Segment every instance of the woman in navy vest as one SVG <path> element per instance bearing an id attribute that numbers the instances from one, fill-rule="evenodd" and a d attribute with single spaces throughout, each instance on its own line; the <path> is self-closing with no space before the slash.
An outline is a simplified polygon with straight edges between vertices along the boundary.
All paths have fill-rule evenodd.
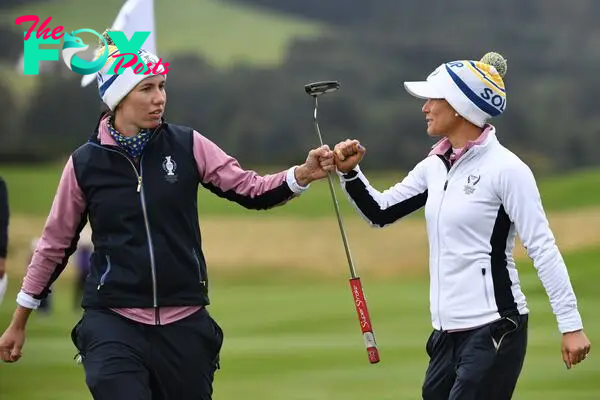
<path id="1" fill-rule="evenodd" d="M 76 249 L 80 233 L 88 221 L 92 231 L 93 253 L 82 299 L 84 315 L 71 333 L 84 367 L 87 386 L 95 399 L 211 399 L 214 373 L 219 366 L 219 354 L 223 340 L 223 331 L 207 312 L 209 279 L 202 249 L 198 217 L 197 193 L 199 184 L 219 196 L 251 209 L 268 209 L 285 203 L 304 192 L 313 180 L 322 178 L 333 169 L 333 154 L 326 145 L 310 151 L 304 164 L 265 177 L 241 168 L 238 162 L 205 136 L 191 128 L 166 122 L 163 117 L 166 101 L 164 66 L 148 75 L 137 74 L 129 67 L 121 74 L 107 74 L 118 51 L 105 33 L 109 46 L 109 62 L 97 75 L 100 96 L 109 110 L 101 115 L 94 132 L 86 143 L 73 152 L 66 165 L 45 227 L 17 298 L 18 306 L 11 323 L 0 340 L 0 357 L 6 362 L 16 362 L 21 356 L 27 318 L 40 304 Z M 141 49 L 138 57 L 157 66 L 158 57 Z"/>

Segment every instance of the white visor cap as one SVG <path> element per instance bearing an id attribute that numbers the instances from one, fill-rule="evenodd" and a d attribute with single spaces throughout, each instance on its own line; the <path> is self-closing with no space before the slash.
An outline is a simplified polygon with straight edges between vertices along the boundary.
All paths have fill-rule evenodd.
<path id="1" fill-rule="evenodd" d="M 404 86 L 407 92 L 413 96 L 417 98 L 424 99 L 441 99 L 446 98 L 442 92 L 439 88 L 439 84 L 434 83 L 432 78 L 436 77 L 439 73 L 442 66 L 440 66 L 428 76 L 426 81 L 414 81 L 404 82 Z"/>

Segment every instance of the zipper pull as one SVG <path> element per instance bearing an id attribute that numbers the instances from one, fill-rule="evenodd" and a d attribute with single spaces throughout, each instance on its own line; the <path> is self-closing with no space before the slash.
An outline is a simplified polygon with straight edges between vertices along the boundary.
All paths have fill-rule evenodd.
<path id="1" fill-rule="evenodd" d="M 446 191 L 448 185 L 448 181 L 446 180 L 443 189 L 444 191 Z M 140 181 L 140 182 L 142 182 Z M 140 178 L 141 179 L 141 178 Z M 141 184 L 141 183 L 140 184 Z M 138 190 L 139 191 L 139 190 Z"/>
<path id="2" fill-rule="evenodd" d="M 138 177 L 138 181 L 137 192 L 139 193 L 141 191 L 142 181 L 142 177 L 140 176 Z"/>

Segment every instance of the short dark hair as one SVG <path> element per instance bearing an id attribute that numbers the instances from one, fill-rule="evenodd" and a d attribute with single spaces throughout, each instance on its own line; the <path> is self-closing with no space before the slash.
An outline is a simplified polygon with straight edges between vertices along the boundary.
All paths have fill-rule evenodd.
<path id="1" fill-rule="evenodd" d="M 105 115 L 107 115 L 114 119 L 114 118 L 116 115 L 116 110 L 111 110 L 106 103 L 102 102 L 101 107 L 101 113 Z"/>

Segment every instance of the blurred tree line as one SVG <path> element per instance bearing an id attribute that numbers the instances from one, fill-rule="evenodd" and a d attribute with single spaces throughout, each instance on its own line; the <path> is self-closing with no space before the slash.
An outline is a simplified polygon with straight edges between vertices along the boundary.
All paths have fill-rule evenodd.
<path id="1" fill-rule="evenodd" d="M 600 145 L 600 113 L 595 112 L 595 90 L 600 87 L 600 77 L 595 68 L 600 60 L 600 26 L 595 22 L 600 10 L 600 1 L 586 0 L 569 2 L 542 0 L 510 0 L 483 4 L 474 0 L 411 2 L 384 0 L 369 2 L 354 0 L 227 0 L 255 5 L 323 21 L 333 27 L 325 37 L 292 42 L 282 64 L 272 68 L 239 65 L 230 69 L 216 69 L 200 58 L 190 55 L 162 56 L 173 67 L 167 81 L 168 103 L 166 117 L 170 121 L 191 126 L 210 138 L 245 165 L 286 164 L 302 162 L 307 150 L 319 144 L 312 125 L 313 101 L 304 93 L 303 86 L 312 81 L 333 79 L 341 81 L 341 90 L 319 100 L 319 124 L 326 141 L 332 145 L 345 138 L 358 138 L 369 150 L 363 164 L 370 168 L 409 169 L 425 155 L 435 140 L 426 136 L 421 102 L 405 93 L 402 81 L 424 79 L 439 63 L 457 59 L 478 59 L 487 51 L 498 51 L 508 59 L 506 113 L 494 120 L 501 141 L 541 172 L 554 172 L 597 164 L 596 150 Z M 85 141 L 94 127 L 101 108 L 95 85 L 81 89 L 80 76 L 67 71 L 44 74 L 36 91 L 25 107 L 17 108 L 6 83 L 0 78 L 0 160 L 42 160 L 63 156 Z M 0 44 L 9 52 L 14 44 L 13 33 L 0 29 Z"/>

